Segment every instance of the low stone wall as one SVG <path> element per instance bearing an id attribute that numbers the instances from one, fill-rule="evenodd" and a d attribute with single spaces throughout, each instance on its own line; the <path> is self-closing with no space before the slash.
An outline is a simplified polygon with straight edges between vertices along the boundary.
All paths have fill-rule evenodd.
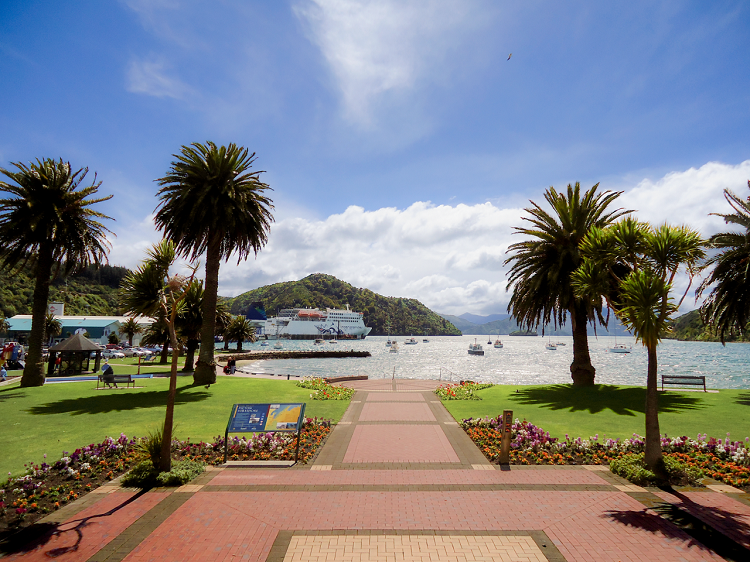
<path id="1" fill-rule="evenodd" d="M 323 379 L 330 384 L 338 383 L 347 381 L 362 380 L 368 380 L 368 375 L 354 375 L 350 376 L 328 377 Z"/>
<path id="2" fill-rule="evenodd" d="M 337 358 L 360 357 L 371 357 L 370 351 L 357 351 L 353 350 L 345 351 L 282 351 L 256 351 L 242 352 L 231 354 L 224 354 L 215 356 L 216 361 L 220 363 L 225 363 L 232 358 L 237 361 L 244 360 L 260 360 L 283 359 L 318 358 Z"/>

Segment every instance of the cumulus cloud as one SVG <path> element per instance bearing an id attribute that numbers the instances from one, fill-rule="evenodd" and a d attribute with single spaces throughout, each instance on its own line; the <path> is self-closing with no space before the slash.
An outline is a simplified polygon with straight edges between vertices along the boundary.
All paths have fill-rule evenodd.
<path id="1" fill-rule="evenodd" d="M 656 180 L 646 178 L 624 193 L 619 202 L 627 208 L 635 209 L 639 218 L 657 224 L 665 222 L 672 224 L 686 224 L 698 230 L 705 237 L 724 229 L 724 220 L 709 213 L 726 213 L 731 211 L 723 196 L 723 191 L 726 187 L 743 197 L 747 196 L 747 182 L 750 178 L 750 159 L 739 164 L 733 165 L 716 162 L 710 162 L 698 168 L 691 168 L 685 171 L 672 172 Z"/>
<path id="2" fill-rule="evenodd" d="M 488 19 L 489 11 L 479 6 L 478 0 L 414 0 L 406 2 L 397 0 L 304 0 L 295 5 L 295 12 L 308 27 L 311 40 L 318 47 L 330 68 L 341 95 L 346 118 L 360 125 L 371 126 L 376 108 L 407 95 L 419 85 L 430 80 L 434 70 L 440 68 L 439 76 L 445 76 L 451 68 L 446 62 L 450 54 L 471 32 Z"/>
<path id="3" fill-rule="evenodd" d="M 238 264 L 231 260 L 221 268 L 220 294 L 233 295 L 270 283 L 299 279 L 316 272 L 331 274 L 356 286 L 366 288 L 388 296 L 417 298 L 430 308 L 444 313 L 459 314 L 466 312 L 485 314 L 504 312 L 509 298 L 506 288 L 507 268 L 504 263 L 508 246 L 519 239 L 512 227 L 521 225 L 522 208 L 504 208 L 492 203 L 469 205 L 434 205 L 428 202 L 416 202 L 404 209 L 382 208 L 370 211 L 352 205 L 343 212 L 321 219 L 301 218 L 278 208 L 279 221 L 273 224 L 268 243 L 256 258 Z M 737 165 L 709 163 L 699 168 L 670 173 L 659 179 L 644 179 L 626 188 L 620 203 L 627 208 L 637 209 L 639 218 L 653 222 L 683 223 L 698 228 L 705 237 L 723 227 L 722 219 L 707 214 L 728 210 L 722 195 L 723 188 L 729 188 L 744 196 L 750 173 L 750 160 Z M 112 262 L 133 267 L 142 259 L 148 246 L 159 238 L 150 215 L 113 241 Z M 688 296 L 682 311 L 694 308 L 693 300 Z M 676 288 L 686 287 L 685 279 L 679 279 Z"/>
<path id="4" fill-rule="evenodd" d="M 165 61 L 157 58 L 151 58 L 146 60 L 133 60 L 127 68 L 127 90 L 134 93 L 139 93 L 161 98 L 185 99 L 193 90 L 178 78 L 170 75 Z"/>

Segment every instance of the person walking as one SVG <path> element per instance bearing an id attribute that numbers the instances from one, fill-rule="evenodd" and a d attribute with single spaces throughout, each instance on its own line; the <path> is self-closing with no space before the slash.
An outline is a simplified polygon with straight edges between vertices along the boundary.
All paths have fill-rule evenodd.
<path id="1" fill-rule="evenodd" d="M 0 369 L 0 382 L 5 382 L 7 379 L 7 373 L 6 366 L 4 363 Z"/>

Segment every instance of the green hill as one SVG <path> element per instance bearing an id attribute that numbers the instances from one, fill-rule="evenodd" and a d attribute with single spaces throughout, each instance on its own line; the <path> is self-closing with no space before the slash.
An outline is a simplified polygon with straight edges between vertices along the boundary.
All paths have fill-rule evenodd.
<path id="1" fill-rule="evenodd" d="M 65 315 L 119 315 L 118 304 L 118 293 L 120 282 L 129 271 L 126 267 L 104 265 L 97 269 L 91 267 L 78 274 L 70 276 L 61 276 L 54 280 L 50 289 L 50 297 L 48 302 L 65 302 Z M 0 313 L 7 318 L 20 314 L 31 314 L 34 285 L 34 279 L 22 271 L 9 271 L 0 278 Z"/>
<path id="2" fill-rule="evenodd" d="M 665 339 L 675 339 L 681 341 L 701 341 L 718 342 L 720 339 L 709 326 L 706 326 L 701 319 L 699 310 L 694 310 L 675 319 L 672 324 L 672 333 L 665 337 Z M 725 337 L 725 341 L 730 342 L 743 342 L 748 340 L 737 335 L 733 336 L 729 335 Z"/>
<path id="3" fill-rule="evenodd" d="M 322 274 L 312 274 L 299 281 L 277 283 L 252 290 L 233 298 L 226 299 L 233 314 L 244 314 L 253 302 L 262 302 L 268 315 L 273 317 L 279 309 L 300 307 L 316 308 L 345 308 L 347 304 L 355 311 L 363 312 L 365 325 L 372 328 L 371 335 L 387 335 L 390 322 L 390 335 L 462 335 L 454 325 L 426 307 L 416 299 L 389 297 L 382 296 L 368 289 L 357 288 L 330 275 Z"/>

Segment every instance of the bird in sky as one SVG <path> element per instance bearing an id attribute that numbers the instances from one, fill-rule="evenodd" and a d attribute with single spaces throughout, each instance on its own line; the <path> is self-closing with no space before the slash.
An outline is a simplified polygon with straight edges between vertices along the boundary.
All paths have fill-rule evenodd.
<path id="1" fill-rule="evenodd" d="M 512 56 L 512 53 L 510 53 L 507 59 L 508 60 L 510 60 Z"/>

